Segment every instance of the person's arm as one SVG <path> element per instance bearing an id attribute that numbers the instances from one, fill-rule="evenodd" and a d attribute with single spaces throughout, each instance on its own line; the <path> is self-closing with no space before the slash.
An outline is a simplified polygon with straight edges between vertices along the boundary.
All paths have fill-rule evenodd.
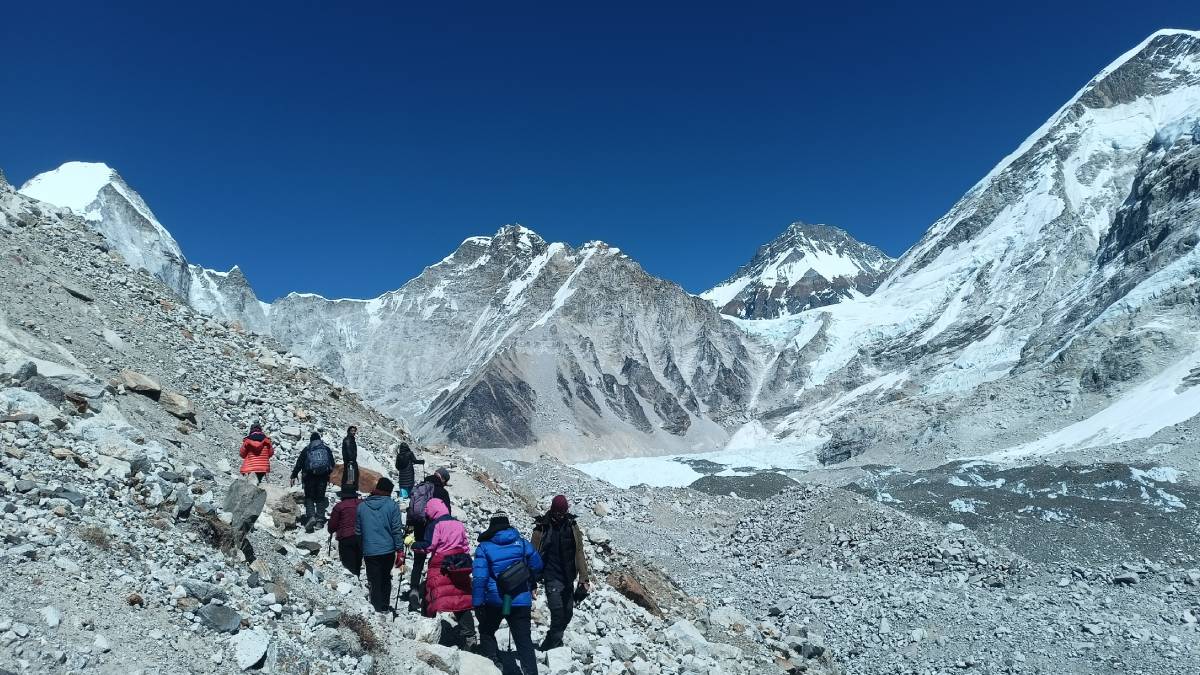
<path id="1" fill-rule="evenodd" d="M 264 448 L 266 456 L 269 459 L 273 457 L 274 453 L 274 448 L 271 440 L 268 436 L 265 440 Z"/>
<path id="2" fill-rule="evenodd" d="M 540 551 L 542 547 L 541 544 L 543 537 L 543 529 L 540 524 L 535 526 L 531 534 L 530 543 L 534 549 Z"/>
<path id="3" fill-rule="evenodd" d="M 356 508 L 355 515 L 355 535 L 362 537 L 362 520 L 360 510 L 361 512 L 361 504 Z"/>
<path id="4" fill-rule="evenodd" d="M 526 541 L 526 554 L 529 561 L 530 568 L 534 578 L 539 578 L 544 570 L 544 564 L 542 559 L 538 552 Z"/>
<path id="5" fill-rule="evenodd" d="M 330 533 L 336 533 L 340 524 L 340 520 L 343 516 L 345 509 L 340 509 L 335 506 L 327 523 L 327 531 Z"/>
<path id="6" fill-rule="evenodd" d="M 304 460 L 306 450 L 302 450 L 299 454 L 291 474 L 291 481 L 293 484 L 302 471 Z"/>
<path id="7" fill-rule="evenodd" d="M 490 565 L 483 545 L 476 548 L 473 566 L 472 575 L 472 604 L 475 609 L 481 607 L 485 604 L 486 596 L 487 581 L 490 576 Z"/>
<path id="8" fill-rule="evenodd" d="M 239 450 L 239 456 L 244 459 L 248 456 L 248 449 L 247 445 L 244 440 Z"/>
<path id="9" fill-rule="evenodd" d="M 575 559 L 576 569 L 580 583 L 586 587 L 589 585 L 589 573 L 585 550 L 584 549 L 582 532 L 577 522 L 573 524 L 573 534 L 575 542 Z"/>

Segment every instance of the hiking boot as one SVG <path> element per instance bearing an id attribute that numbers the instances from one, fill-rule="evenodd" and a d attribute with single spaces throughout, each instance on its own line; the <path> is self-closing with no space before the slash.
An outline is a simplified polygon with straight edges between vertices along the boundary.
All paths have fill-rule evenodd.
<path id="1" fill-rule="evenodd" d="M 544 652 L 559 648 L 564 646 L 564 644 L 561 636 L 552 636 L 548 635 L 537 648 L 538 651 Z"/>
<path id="2" fill-rule="evenodd" d="M 310 522 L 311 523 L 309 523 L 305 525 L 305 529 L 306 533 L 310 534 L 314 532 L 314 524 Z"/>

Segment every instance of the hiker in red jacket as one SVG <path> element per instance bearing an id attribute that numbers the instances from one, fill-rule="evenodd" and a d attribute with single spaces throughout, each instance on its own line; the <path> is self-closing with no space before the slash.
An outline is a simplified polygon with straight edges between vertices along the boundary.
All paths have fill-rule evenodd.
<path id="1" fill-rule="evenodd" d="M 362 502 L 357 492 L 352 485 L 343 485 L 341 490 L 338 494 L 340 500 L 333 509 L 327 525 L 328 532 L 337 535 L 339 558 L 344 567 L 357 577 L 360 575 L 363 557 L 361 539 L 355 532 L 358 505 Z"/>
<path id="2" fill-rule="evenodd" d="M 275 452 L 270 438 L 264 434 L 260 424 L 253 424 L 248 435 L 244 439 L 239 454 L 243 461 L 240 470 L 241 475 L 256 474 L 259 485 L 270 471 L 270 459 Z"/>

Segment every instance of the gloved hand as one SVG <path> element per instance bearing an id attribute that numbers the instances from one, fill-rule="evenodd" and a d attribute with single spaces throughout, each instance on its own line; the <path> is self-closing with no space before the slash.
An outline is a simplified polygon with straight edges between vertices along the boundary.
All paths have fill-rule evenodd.
<path id="1" fill-rule="evenodd" d="M 411 547 L 415 542 L 415 533 L 410 533 L 404 538 L 404 543 L 406 547 Z"/>
<path id="2" fill-rule="evenodd" d="M 395 569 L 404 569 L 406 563 L 404 555 L 397 555 L 394 566 Z"/>

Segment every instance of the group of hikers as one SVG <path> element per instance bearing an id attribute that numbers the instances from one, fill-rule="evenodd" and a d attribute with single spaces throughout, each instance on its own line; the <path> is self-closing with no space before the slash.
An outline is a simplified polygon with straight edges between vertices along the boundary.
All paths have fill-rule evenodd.
<path id="1" fill-rule="evenodd" d="M 359 494 L 360 475 L 357 458 L 357 428 L 350 427 L 343 441 L 339 500 L 326 520 L 326 490 L 335 467 L 332 451 L 315 431 L 293 466 L 290 485 L 299 477 L 304 491 L 304 527 L 308 534 L 323 526 L 337 541 L 340 563 L 357 578 L 365 571 L 369 600 L 375 611 L 394 616 L 397 610 L 392 604 L 393 571 L 405 569 L 407 549 L 412 551 L 407 610 L 431 617 L 447 612 L 456 618 L 458 646 L 479 653 L 500 665 L 496 631 L 506 622 L 524 675 L 537 673 L 531 611 L 538 587 L 543 586 L 551 619 L 547 634 L 536 650 L 546 651 L 560 647 L 575 606 L 585 598 L 590 587 L 581 531 L 565 495 L 555 496 L 545 514 L 537 518 L 530 538 L 526 540 L 503 512 L 491 513 L 487 528 L 478 535 L 474 551 L 465 524 L 452 516 L 449 469 L 440 467 L 416 484 L 416 464 L 424 464 L 407 443 L 399 443 L 395 459 L 397 483 L 382 476 L 365 498 Z M 261 482 L 269 472 L 274 446 L 257 423 L 243 441 L 241 474 Z M 393 494 L 408 502 L 403 512 Z"/>

